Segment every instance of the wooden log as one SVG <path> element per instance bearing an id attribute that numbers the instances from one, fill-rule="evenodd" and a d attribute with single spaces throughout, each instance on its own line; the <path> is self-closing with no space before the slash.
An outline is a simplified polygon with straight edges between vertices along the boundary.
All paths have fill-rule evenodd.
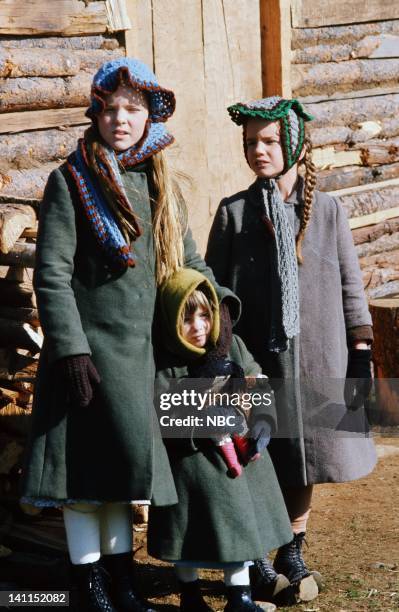
<path id="1" fill-rule="evenodd" d="M 399 280 L 390 280 L 382 279 L 380 284 L 374 288 L 370 290 L 366 290 L 366 293 L 369 299 L 377 299 L 386 297 L 394 295 L 399 293 Z"/>
<path id="2" fill-rule="evenodd" d="M 86 125 L 91 122 L 85 115 L 86 107 L 81 108 L 53 109 L 46 110 L 5 113 L 0 114 L 0 134 L 11 133 L 24 132 L 28 130 L 37 130 L 45 128 L 58 127 L 56 128 L 77 125 Z"/>
<path id="3" fill-rule="evenodd" d="M 399 232 L 393 232 L 395 233 L 378 236 L 378 238 L 370 242 L 365 242 L 361 244 L 356 246 L 357 254 L 359 258 L 367 258 L 371 256 L 383 253 L 387 256 L 387 253 L 399 248 Z M 377 260 L 377 258 L 373 263 L 378 263 L 381 259 Z M 385 261 L 390 261 L 389 258 Z M 365 261 L 364 264 L 368 265 Z"/>
<path id="4" fill-rule="evenodd" d="M 88 106 L 91 80 L 91 75 L 84 73 L 80 73 L 79 75 L 66 78 L 55 77 L 50 79 L 41 77 L 6 79 L 0 79 L 0 112 L 56 108 L 68 106 Z"/>
<path id="5" fill-rule="evenodd" d="M 317 189 L 324 191 L 334 191 L 352 187 L 385 181 L 390 179 L 399 178 L 399 163 L 391 164 L 373 167 L 364 167 L 352 166 L 336 169 L 322 170 L 317 173 Z"/>
<path id="6" fill-rule="evenodd" d="M 350 44 L 352 48 L 355 42 L 360 41 L 369 36 L 394 35 L 399 35 L 399 20 L 377 21 L 370 23 L 358 23 L 357 19 L 353 24 L 347 25 L 333 25 L 329 24 L 327 27 L 307 28 L 293 28 L 292 33 L 292 49 L 304 49 L 324 44 L 336 45 L 341 44 Z"/>
<path id="7" fill-rule="evenodd" d="M 0 77 L 6 78 L 29 77 L 55 77 L 76 76 L 81 71 L 86 71 L 95 72 L 104 62 L 120 57 L 121 52 L 119 49 L 113 50 L 58 50 L 52 49 L 50 53 L 48 48 L 35 49 L 31 48 L 27 49 L 0 49 Z"/>
<path id="8" fill-rule="evenodd" d="M 397 87 L 399 79 L 399 59 L 394 57 L 389 59 L 359 60 L 313 64 L 293 64 L 291 70 L 291 78 L 293 96 L 329 95 L 339 92 L 351 92 L 376 87 Z"/>
<path id="9" fill-rule="evenodd" d="M 40 326 L 39 318 L 37 309 L 33 308 L 13 308 L 0 305 L 0 318 L 6 319 L 10 319 L 16 321 L 29 323 L 32 326 L 36 328 Z"/>
<path id="10" fill-rule="evenodd" d="M 399 376 L 399 297 L 376 300 L 372 300 L 369 305 L 373 321 L 374 339 L 372 350 L 375 373 L 377 379 L 376 390 L 376 397 L 378 412 L 381 416 L 380 425 L 399 425 L 399 391 L 397 383 Z"/>
<path id="11" fill-rule="evenodd" d="M 399 84 L 393 83 L 395 84 L 380 87 L 376 86 L 371 88 L 363 89 L 348 89 L 347 91 L 339 90 L 335 91 L 332 93 L 328 94 L 324 92 L 307 96 L 299 96 L 298 99 L 303 104 L 319 104 L 320 102 L 331 101 L 338 101 L 368 98 L 371 96 L 385 96 L 397 94 L 399 93 Z"/>
<path id="12" fill-rule="evenodd" d="M 307 27 L 316 27 L 325 26 L 333 24 L 349 24 L 391 19 L 396 19 L 398 16 L 397 4 L 396 0 L 385 0 L 383 4 L 380 0 L 368 0 L 366 4 L 363 0 L 353 0 L 350 2 L 335 2 L 331 3 L 324 0 L 292 0 L 292 25 L 294 28 Z"/>
<path id="13" fill-rule="evenodd" d="M 53 161 L 61 162 L 71 152 L 76 148 L 77 139 L 82 137 L 86 126 L 79 126 L 61 130 L 55 129 L 35 131 L 11 135 L 0 135 L 0 173 L 4 174 L 13 169 L 26 169 Z"/>
<path id="14" fill-rule="evenodd" d="M 28 206 L 24 206 L 20 204 L 4 204 L 0 206 L 0 252 L 6 254 L 12 249 L 15 243 L 25 229 L 34 226 L 36 222 L 36 215 L 34 209 Z"/>
<path id="15" fill-rule="evenodd" d="M 59 76 L 72 76 L 78 74 L 80 67 L 79 56 L 73 52 L 65 50 L 53 50 L 50 54 L 47 49 L 34 49 L 32 48 L 27 50 L 23 49 L 0 49 L 0 77 L 12 78 L 30 76 L 44 76 L 48 77 Z"/>
<path id="16" fill-rule="evenodd" d="M 266 2 L 260 2 L 261 47 L 263 95 L 268 96 L 277 94 L 287 98 L 291 97 L 290 67 L 291 61 L 291 30 L 290 23 L 291 19 L 290 8 L 290 0 L 269 0 Z"/>
<path id="17" fill-rule="evenodd" d="M 371 189 L 367 191 L 353 193 L 339 196 L 342 203 L 346 210 L 349 217 L 351 218 L 360 217 L 393 208 L 399 203 L 399 186 L 394 186 L 378 189 Z"/>
<path id="18" fill-rule="evenodd" d="M 315 147 L 342 143 L 346 143 L 350 145 L 362 143 L 374 138 L 383 139 L 389 139 L 399 135 L 399 118 L 391 118 L 386 120 L 360 122 L 349 126 L 334 126 L 322 128 L 314 128 L 310 125 L 307 130 L 312 142 Z"/>
<path id="19" fill-rule="evenodd" d="M 0 175 L 0 186 L 1 194 L 10 198 L 15 197 L 37 199 L 41 199 L 49 175 L 51 171 L 59 166 L 58 162 L 45 164 L 41 167 L 24 170 L 10 170 L 6 174 Z"/>
<path id="20" fill-rule="evenodd" d="M 0 278 L 0 285 L 1 305 L 6 306 L 18 307 L 37 308 L 36 298 L 31 283 L 25 282 L 20 282 L 4 278 Z"/>
<path id="21" fill-rule="evenodd" d="M 399 284 L 399 270 L 397 265 L 391 266 L 386 265 L 378 267 L 374 265 L 362 268 L 363 276 L 364 280 L 366 280 L 365 289 L 369 298 L 381 297 L 387 295 L 392 291 L 392 287 L 397 283 Z"/>
<path id="22" fill-rule="evenodd" d="M 11 38 L 9 37 L 0 39 L 0 48 L 9 49 L 49 49 L 88 50 L 105 49 L 112 50 L 119 49 L 122 56 L 124 49 L 119 43 L 118 39 L 113 35 L 87 35 L 85 36 L 65 37 L 49 36 L 41 38 L 40 37 L 30 38 Z"/>
<path id="23" fill-rule="evenodd" d="M 28 350 L 28 351 L 34 355 L 38 353 L 42 347 L 43 339 L 28 323 L 22 323 L 6 319 L 0 319 L 0 347 L 14 347 Z"/>
<path id="24" fill-rule="evenodd" d="M 373 213 L 366 215 L 349 219 L 349 224 L 351 229 L 355 229 L 365 227 L 370 225 L 377 224 L 390 219 L 394 218 L 399 215 L 399 206 L 397 207 L 391 208 L 384 210 L 377 211 Z"/>
<path id="25" fill-rule="evenodd" d="M 369 226 L 361 228 L 356 229 L 352 231 L 353 240 L 355 245 L 362 245 L 360 244 L 371 242 L 385 235 L 390 235 L 399 232 L 399 217 L 396 217 L 373 226 Z"/>
<path id="26" fill-rule="evenodd" d="M 399 243 L 396 238 L 396 250 L 388 252 L 375 253 L 374 255 L 369 255 L 365 257 L 360 257 L 360 264 L 363 269 L 369 269 L 374 270 L 378 268 L 383 268 L 395 270 L 399 273 L 399 248 L 398 250 Z M 372 252 L 372 249 L 369 250 Z"/>
<path id="27" fill-rule="evenodd" d="M 359 149 L 361 152 L 361 160 L 363 164 L 369 166 L 394 163 L 399 161 L 399 138 L 385 141 L 380 141 L 374 140 L 367 143 L 358 144 L 354 146 L 354 149 Z"/>
<path id="28" fill-rule="evenodd" d="M 36 245 L 24 242 L 16 241 L 11 250 L 6 254 L 0 252 L 0 265 L 5 266 L 17 266 L 27 268 L 34 268 L 35 263 L 35 259 Z"/>
<path id="29" fill-rule="evenodd" d="M 26 0 L 3 0 L 0 4 L 0 35 L 19 35 L 58 34 L 64 36 L 107 32 L 109 22 L 106 3 L 102 1 L 57 0 L 56 10 L 50 10 L 46 0 L 30 0 L 28 11 L 27 9 Z"/>
<path id="30" fill-rule="evenodd" d="M 325 168 L 336 168 L 351 165 L 361 165 L 362 163 L 361 152 L 352 150 L 338 150 L 333 147 L 326 147 L 324 148 L 317 148 L 313 149 L 313 161 L 316 167 L 324 169 Z"/>
<path id="31" fill-rule="evenodd" d="M 375 36 L 367 36 L 359 41 L 351 44 L 324 44 L 307 47 L 303 49 L 296 49 L 292 55 L 292 62 L 296 64 L 309 64 L 346 61 L 356 59 L 362 59 L 366 58 L 370 59 L 395 58 L 399 57 L 399 35 L 385 34 Z"/>
<path id="32" fill-rule="evenodd" d="M 8 382 L 6 383 L 25 382 L 32 384 L 35 382 L 38 364 L 38 360 L 36 357 L 26 356 L 19 353 L 13 348 L 11 349 L 0 349 L 0 380 Z"/>
<path id="33" fill-rule="evenodd" d="M 328 101 L 315 104 L 306 104 L 307 111 L 315 117 L 312 123 L 313 128 L 322 128 L 326 126 L 346 126 L 368 121 L 372 118 L 374 122 L 382 119 L 397 118 L 397 110 L 399 106 L 399 94 L 392 94 L 384 96 L 378 96 L 374 95 L 367 98 L 342 99 L 338 101 Z"/>

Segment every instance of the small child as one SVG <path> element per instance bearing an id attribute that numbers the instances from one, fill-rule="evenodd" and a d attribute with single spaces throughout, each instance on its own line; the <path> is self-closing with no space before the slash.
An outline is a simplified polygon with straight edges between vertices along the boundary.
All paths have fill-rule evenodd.
<path id="1" fill-rule="evenodd" d="M 179 503 L 173 506 L 150 509 L 148 540 L 148 552 L 156 558 L 175 563 L 181 594 L 180 610 L 184 612 L 210 611 L 199 590 L 198 567 L 223 569 L 227 588 L 227 612 L 249 611 L 257 612 L 261 610 L 252 600 L 249 584 L 249 567 L 252 559 L 263 557 L 265 553 L 293 538 L 288 518 L 271 461 L 267 452 L 263 453 L 258 461 L 249 462 L 242 471 L 241 478 L 229 478 L 226 474 L 225 462 L 210 438 L 195 439 L 195 447 L 191 443 L 177 444 L 170 440 L 167 449 L 178 495 Z M 157 376 L 159 388 L 167 388 L 171 378 L 187 386 L 184 379 L 197 378 L 224 369 L 230 375 L 236 369 L 243 376 L 257 376 L 261 371 L 240 339 L 230 333 L 223 316 L 224 306 L 219 307 L 213 286 L 202 274 L 190 269 L 181 269 L 161 288 L 160 301 L 164 343 L 157 360 Z M 251 415 L 249 422 L 249 441 L 250 455 L 260 451 L 269 441 L 274 419 L 274 408 L 263 406 L 263 410 Z M 288 582 L 283 576 L 277 576 L 270 590 L 270 597 L 281 596 L 286 602 L 293 597 Z"/>

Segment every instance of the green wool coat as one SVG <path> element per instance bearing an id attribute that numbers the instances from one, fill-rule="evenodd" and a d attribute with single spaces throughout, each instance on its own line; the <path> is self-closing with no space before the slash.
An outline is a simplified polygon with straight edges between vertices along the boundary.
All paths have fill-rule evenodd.
<path id="1" fill-rule="evenodd" d="M 252 462 L 245 467 L 241 476 L 233 479 L 227 476 L 226 467 L 213 442 L 203 439 L 198 442 L 198 452 L 191 450 L 188 443 L 182 450 L 172 443 L 168 445 L 168 453 L 178 495 L 179 503 L 169 507 L 150 507 L 148 534 L 148 552 L 154 557 L 168 561 L 195 561 L 207 563 L 217 563 L 240 562 L 262 557 L 269 551 L 291 541 L 292 535 L 290 523 L 274 469 L 269 455 L 266 450 L 258 461 Z M 254 376 L 260 373 L 260 369 L 238 336 L 234 336 L 229 358 L 240 365 L 247 376 Z M 160 360 L 164 366 L 157 374 L 160 387 L 166 386 L 169 379 L 186 377 L 188 373 L 180 358 L 164 354 Z M 270 419 L 275 414 L 273 405 L 268 412 Z"/>
<path id="2" fill-rule="evenodd" d="M 147 175 L 144 166 L 126 172 L 122 176 L 125 189 L 143 228 L 143 234 L 133 245 L 137 263 L 135 267 L 116 272 L 109 264 L 90 229 L 71 179 L 62 166 L 50 175 L 41 207 L 34 284 L 45 339 L 40 359 L 32 418 L 32 429 L 24 478 L 23 495 L 30 498 L 51 500 L 61 503 L 65 500 L 112 501 L 147 500 L 159 505 L 177 503 L 176 493 L 165 449 L 161 440 L 153 405 L 154 366 L 152 340 L 152 327 L 156 296 L 155 259 Z M 68 390 L 57 376 L 56 362 L 65 356 L 89 353 L 102 379 L 88 408 L 77 407 L 69 401 Z M 189 230 L 184 239 L 185 265 L 200 270 L 213 281 L 213 276 L 197 252 Z M 229 291 L 219 290 L 219 297 L 233 294 Z"/>

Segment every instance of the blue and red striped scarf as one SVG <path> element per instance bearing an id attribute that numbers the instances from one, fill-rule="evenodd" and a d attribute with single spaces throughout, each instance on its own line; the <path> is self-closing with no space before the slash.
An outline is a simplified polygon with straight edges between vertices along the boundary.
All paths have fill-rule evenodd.
<path id="1" fill-rule="evenodd" d="M 130 244 L 126 241 L 116 220 L 107 202 L 99 183 L 89 168 L 88 159 L 87 142 L 83 139 L 79 139 L 77 149 L 67 158 L 67 168 L 71 174 L 78 189 L 80 201 L 89 224 L 100 246 L 113 263 L 122 268 L 135 267 L 136 260 Z M 173 142 L 174 138 L 166 130 L 164 124 L 150 122 L 148 130 L 141 144 L 133 146 L 127 150 L 117 154 L 113 149 L 105 145 L 101 148 L 103 152 L 98 161 L 98 165 L 105 179 L 116 193 L 123 205 L 133 210 L 132 204 L 128 199 L 123 184 L 119 167 L 120 163 L 126 170 L 141 163 Z M 139 237 L 142 231 L 136 219 L 135 228 L 135 238 Z"/>

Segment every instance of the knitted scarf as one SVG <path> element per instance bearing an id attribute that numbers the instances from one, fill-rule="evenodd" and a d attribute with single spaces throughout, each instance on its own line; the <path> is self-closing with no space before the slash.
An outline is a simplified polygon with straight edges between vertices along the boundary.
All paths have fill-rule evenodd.
<path id="1" fill-rule="evenodd" d="M 88 161 L 88 145 L 84 139 L 80 139 L 76 150 L 67 158 L 67 167 L 73 178 L 78 190 L 82 207 L 91 228 L 97 241 L 106 255 L 117 267 L 124 268 L 135 266 L 135 258 L 130 245 L 126 241 L 115 218 L 110 209 L 98 182 L 89 168 Z M 141 163 L 173 142 L 174 138 L 167 132 L 164 124 L 149 122 L 149 126 L 142 141 L 123 152 L 117 153 L 111 148 L 104 144 L 98 161 L 101 171 L 109 184 L 115 189 L 122 204 L 128 208 L 132 208 L 124 189 L 120 171 L 121 166 L 126 170 Z M 134 223 L 135 239 L 141 235 L 142 231 L 136 218 Z"/>
<path id="2" fill-rule="evenodd" d="M 270 220 L 274 227 L 275 238 L 274 243 L 274 258 L 272 286 L 277 286 L 278 290 L 277 296 L 272 295 L 271 306 L 271 317 L 270 332 L 267 349 L 274 352 L 280 352 L 287 349 L 287 340 L 298 334 L 300 330 L 299 317 L 299 302 L 298 267 L 296 253 L 294 231 L 289 221 L 278 185 L 274 179 L 258 179 L 257 184 L 259 188 L 266 217 Z"/>

